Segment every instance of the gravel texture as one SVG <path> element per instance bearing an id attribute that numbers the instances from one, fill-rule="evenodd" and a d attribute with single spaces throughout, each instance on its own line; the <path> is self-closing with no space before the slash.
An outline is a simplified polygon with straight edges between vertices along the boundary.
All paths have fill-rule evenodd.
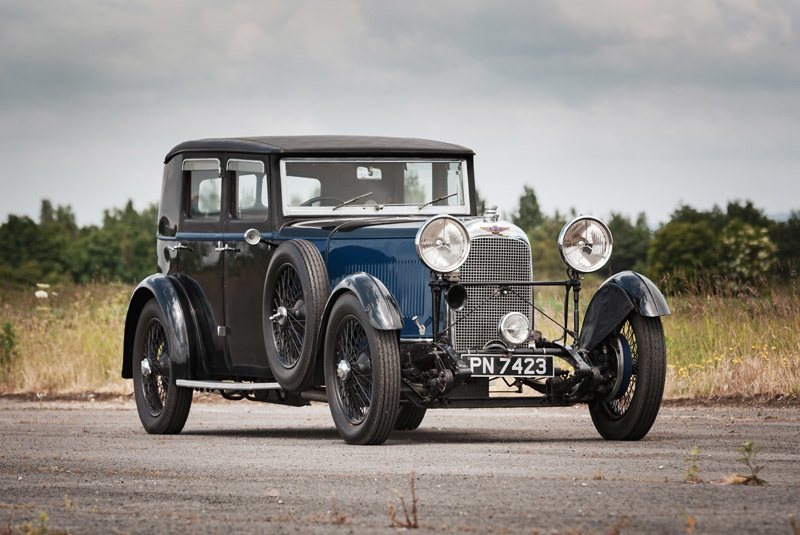
<path id="1" fill-rule="evenodd" d="M 800 411 L 796 408 L 729 405 L 720 407 L 676 406 L 663 408 L 652 431 L 640 442 L 604 442 L 594 430 L 586 406 L 552 409 L 430 410 L 418 431 L 394 432 L 383 446 L 347 446 L 337 435 L 325 404 L 294 408 L 246 402 L 195 402 L 183 433 L 172 436 L 154 436 L 144 433 L 131 400 L 32 402 L 0 398 L 0 533 L 47 513 L 49 528 L 76 533 L 394 533 L 389 506 L 401 509 L 398 494 L 411 506 L 410 479 L 414 473 L 420 528 L 443 533 L 686 533 L 692 519 L 697 533 L 791 533 L 790 516 L 800 519 Z M 766 487 L 719 484 L 728 475 L 747 472 L 734 449 L 749 439 L 765 447 L 758 457 Z M 699 475 L 705 483 L 684 483 L 685 459 L 694 445 L 700 449 Z M 396 519 L 406 521 L 401 510 Z"/>

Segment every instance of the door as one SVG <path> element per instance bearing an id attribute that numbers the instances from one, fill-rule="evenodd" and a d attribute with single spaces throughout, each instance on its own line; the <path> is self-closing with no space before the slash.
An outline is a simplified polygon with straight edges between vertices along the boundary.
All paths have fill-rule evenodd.
<path id="1" fill-rule="evenodd" d="M 224 298 L 227 333 L 227 344 L 233 369 L 239 375 L 257 377 L 270 377 L 264 346 L 262 319 L 262 294 L 267 269 L 273 248 L 265 243 L 250 245 L 244 241 L 244 232 L 253 227 L 264 235 L 272 232 L 269 205 L 268 179 L 263 161 L 234 157 L 227 159 L 225 176 L 230 189 L 229 216 L 225 221 L 224 236 Z"/>
<path id="2" fill-rule="evenodd" d="M 203 339 L 198 348 L 195 375 L 200 378 L 219 378 L 229 374 L 230 365 L 225 352 L 225 321 L 223 291 L 223 255 L 221 245 L 224 217 L 223 208 L 227 199 L 226 190 L 220 166 L 220 159 L 211 157 L 197 157 L 193 156 L 183 160 L 183 206 L 177 236 L 179 277 L 197 315 Z"/>

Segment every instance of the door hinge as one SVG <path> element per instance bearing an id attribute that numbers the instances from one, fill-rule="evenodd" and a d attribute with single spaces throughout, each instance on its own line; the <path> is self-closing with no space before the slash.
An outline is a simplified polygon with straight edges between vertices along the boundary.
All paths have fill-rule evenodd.
<path id="1" fill-rule="evenodd" d="M 229 330 L 227 326 L 217 326 L 217 335 L 223 337 L 221 336 L 226 336 L 229 334 Z"/>

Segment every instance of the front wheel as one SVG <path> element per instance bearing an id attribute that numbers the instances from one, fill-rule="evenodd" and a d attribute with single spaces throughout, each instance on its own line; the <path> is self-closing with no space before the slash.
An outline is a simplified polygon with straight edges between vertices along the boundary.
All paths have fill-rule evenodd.
<path id="1" fill-rule="evenodd" d="M 193 392 L 191 388 L 176 387 L 168 338 L 163 313 L 155 299 L 151 299 L 143 308 L 139 317 L 133 345 L 133 367 L 132 372 L 137 410 L 144 429 L 151 434 L 177 434 L 182 430 L 189 414 Z"/>
<path id="2" fill-rule="evenodd" d="M 394 428 L 396 430 L 415 430 L 421 425 L 426 413 L 426 409 L 418 407 L 410 403 L 400 406 Z"/>
<path id="3" fill-rule="evenodd" d="M 347 443 L 361 445 L 377 445 L 385 442 L 393 428 L 398 413 L 401 383 L 399 349 L 395 332 L 376 330 L 370 323 L 358 299 L 352 294 L 348 293 L 339 298 L 332 309 L 327 327 L 324 350 L 324 375 L 329 406 L 337 431 Z"/>
<path id="4" fill-rule="evenodd" d="M 619 332 L 621 347 L 630 352 L 629 357 L 632 361 L 631 374 L 624 391 L 619 392 L 615 400 L 597 399 L 589 405 L 592 420 L 597 430 L 604 438 L 612 440 L 639 440 L 647 434 L 656 419 L 662 399 L 666 374 L 666 357 L 665 338 L 660 318 L 644 317 L 634 313 L 623 324 Z M 626 358 L 620 354 L 617 358 Z"/>

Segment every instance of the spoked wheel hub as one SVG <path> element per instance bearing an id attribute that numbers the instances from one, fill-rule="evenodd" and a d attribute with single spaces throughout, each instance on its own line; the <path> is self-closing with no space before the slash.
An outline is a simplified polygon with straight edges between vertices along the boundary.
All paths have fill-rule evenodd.
<path id="1" fill-rule="evenodd" d="M 369 411 L 372 400 L 373 388 L 373 380 L 370 362 L 371 358 L 367 336 L 362 326 L 354 316 L 344 321 L 336 339 L 336 352 L 339 356 L 339 361 L 336 367 L 336 391 L 346 419 L 352 424 L 358 424 L 364 421 Z"/>
<path id="2" fill-rule="evenodd" d="M 167 398 L 169 383 L 169 364 L 168 345 L 165 331 L 159 319 L 152 318 L 147 326 L 142 358 L 140 366 L 142 377 L 141 387 L 143 392 L 147 410 L 152 416 L 157 417 L 163 410 Z"/>
<path id="3" fill-rule="evenodd" d="M 305 319 L 305 304 L 303 298 L 303 291 L 299 274 L 291 265 L 286 264 L 278 274 L 272 305 L 274 313 L 268 317 L 271 322 L 279 361 L 286 368 L 293 368 L 299 361 L 302 353 L 305 339 L 306 324 Z"/>
<path id="4" fill-rule="evenodd" d="M 346 381 L 349 376 L 351 369 L 349 362 L 347 360 L 341 359 L 337 367 L 337 375 L 341 381 Z"/>

